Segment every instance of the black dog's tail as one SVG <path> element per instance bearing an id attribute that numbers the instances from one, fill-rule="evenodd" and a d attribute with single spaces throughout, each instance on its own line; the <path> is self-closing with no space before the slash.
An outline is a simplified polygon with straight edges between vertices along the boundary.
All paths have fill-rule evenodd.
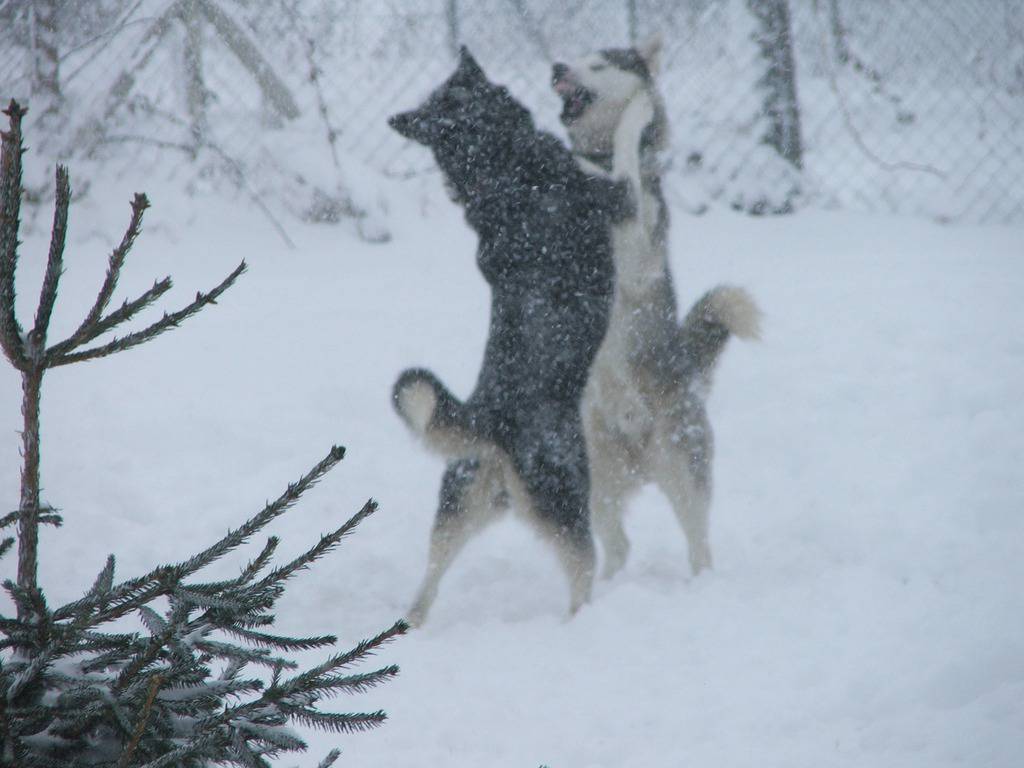
<path id="1" fill-rule="evenodd" d="M 695 303 L 688 313 L 680 330 L 680 340 L 686 357 L 703 374 L 710 374 L 731 334 L 744 339 L 758 339 L 760 335 L 760 325 L 761 313 L 754 300 L 746 290 L 737 286 L 721 285 L 710 290 Z"/>
<path id="2" fill-rule="evenodd" d="M 393 404 L 397 412 L 410 429 L 430 447 L 448 458 L 469 458 L 480 452 L 480 438 L 474 435 L 465 405 L 452 394 L 433 373 L 425 369 L 406 369 L 396 381 L 392 393 Z"/>

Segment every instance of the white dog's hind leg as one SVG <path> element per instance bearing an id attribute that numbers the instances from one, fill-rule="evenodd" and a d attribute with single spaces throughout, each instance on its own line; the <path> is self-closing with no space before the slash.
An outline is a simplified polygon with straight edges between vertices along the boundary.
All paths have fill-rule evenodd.
<path id="1" fill-rule="evenodd" d="M 611 495 L 608 491 L 594 497 L 592 504 L 594 528 L 602 547 L 604 561 L 600 576 L 605 579 L 611 579 L 623 568 L 628 559 L 630 548 L 630 544 L 622 523 L 622 499 Z"/>
<path id="2" fill-rule="evenodd" d="M 625 564 L 629 556 L 630 544 L 622 523 L 625 498 L 627 490 L 621 477 L 613 466 L 614 458 L 599 455 L 603 452 L 592 450 L 591 505 L 591 517 L 595 533 L 601 544 L 603 556 L 602 578 L 612 578 Z"/>
<path id="3" fill-rule="evenodd" d="M 666 467 L 658 473 L 657 483 L 668 498 L 687 539 L 690 566 L 695 575 L 712 566 L 712 559 L 709 541 L 709 518 L 711 495 L 709 485 L 701 485 L 694 482 L 686 457 L 682 454 L 674 466 Z"/>

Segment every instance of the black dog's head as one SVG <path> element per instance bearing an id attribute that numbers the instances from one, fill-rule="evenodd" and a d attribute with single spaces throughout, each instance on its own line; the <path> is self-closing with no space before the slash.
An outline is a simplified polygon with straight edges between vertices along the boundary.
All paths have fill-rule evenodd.
<path id="1" fill-rule="evenodd" d="M 388 124 L 403 136 L 426 146 L 432 150 L 439 165 L 459 196 L 463 196 L 482 180 L 508 172 L 507 155 L 525 135 L 534 133 L 534 126 L 530 112 L 510 95 L 505 87 L 492 83 L 466 48 L 462 46 L 458 68 L 419 108 L 391 116 Z"/>

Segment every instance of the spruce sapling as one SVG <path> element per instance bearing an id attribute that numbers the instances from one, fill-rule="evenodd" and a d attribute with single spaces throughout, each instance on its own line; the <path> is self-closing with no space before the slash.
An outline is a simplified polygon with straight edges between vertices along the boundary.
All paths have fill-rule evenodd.
<path id="1" fill-rule="evenodd" d="M 342 459 L 345 451 L 337 446 L 276 500 L 211 546 L 182 562 L 160 566 L 145 574 L 115 584 L 115 561 L 112 555 L 82 599 L 51 608 L 37 580 L 39 524 L 60 524 L 59 514 L 39 502 L 39 421 L 41 386 L 45 370 L 118 353 L 149 341 L 213 303 L 245 269 L 244 261 L 213 289 L 147 327 L 103 343 L 96 340 L 137 316 L 171 288 L 170 278 L 161 279 L 141 295 L 108 312 L 122 266 L 137 237 L 148 202 L 143 194 L 135 197 L 128 229 L 110 258 L 105 280 L 86 318 L 67 339 L 47 346 L 47 333 L 62 272 L 70 192 L 67 170 L 57 167 L 55 213 L 48 260 L 32 329 L 24 333 L 15 312 L 22 154 L 21 121 L 25 111 L 13 100 L 6 111 L 11 129 L 3 133 L 0 166 L 0 348 L 21 375 L 23 386 L 23 466 L 19 509 L 0 519 L 0 528 L 17 524 L 18 573 L 2 584 L 16 609 L 16 616 L 0 615 L 0 764 L 26 766 L 204 766 L 214 764 L 265 766 L 277 755 L 307 749 L 294 724 L 341 733 L 361 731 L 382 723 L 385 713 L 335 713 L 318 710 L 319 701 L 337 693 L 359 693 L 393 677 L 399 669 L 390 665 L 369 673 L 351 673 L 349 669 L 408 628 L 401 620 L 380 634 L 305 671 L 289 654 L 335 645 L 335 636 L 290 637 L 271 633 L 273 609 L 288 579 L 334 549 L 376 506 L 372 499 L 353 517 L 292 561 L 269 568 L 278 540 L 272 536 L 235 579 L 198 581 L 198 572 L 243 545 L 285 511 Z M 0 541 L 0 557 L 14 547 L 14 537 Z M 327 768 L 339 755 L 334 750 L 319 764 Z"/>

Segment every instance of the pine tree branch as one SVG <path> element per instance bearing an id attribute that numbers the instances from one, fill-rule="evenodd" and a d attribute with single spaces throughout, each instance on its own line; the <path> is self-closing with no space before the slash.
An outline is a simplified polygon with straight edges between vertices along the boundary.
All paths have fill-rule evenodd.
<path id="1" fill-rule="evenodd" d="M 387 719 L 386 713 L 380 710 L 372 713 L 356 713 L 348 714 L 319 712 L 311 709 L 303 709 L 288 712 L 301 725 L 326 731 L 338 733 L 355 733 L 368 731 L 383 724 Z"/>
<path id="2" fill-rule="evenodd" d="M 389 629 L 368 640 L 363 641 L 350 651 L 334 656 L 323 663 L 283 682 L 273 684 L 256 700 L 228 708 L 204 724 L 205 728 L 215 727 L 219 724 L 228 724 L 237 718 L 249 716 L 250 712 L 264 712 L 268 707 L 282 711 L 289 717 L 306 724 L 330 730 L 351 732 L 369 729 L 383 722 L 386 717 L 383 712 L 343 715 L 320 713 L 310 708 L 324 691 L 344 687 L 338 684 L 344 678 L 328 675 L 332 671 L 359 661 L 395 637 L 406 632 L 409 627 L 404 621 L 398 621 Z M 390 667 L 375 673 L 386 677 L 393 673 Z"/>
<path id="3" fill-rule="evenodd" d="M 243 543 L 295 504 L 301 496 L 318 482 L 343 459 L 345 451 L 343 447 L 333 446 L 327 455 L 295 483 L 288 486 L 286 490 L 277 500 L 265 506 L 263 510 L 240 527 L 226 535 L 221 541 L 182 564 L 186 576 L 194 573 Z"/>
<path id="4" fill-rule="evenodd" d="M 334 656 L 321 664 L 306 671 L 282 683 L 276 690 L 268 689 L 267 695 L 278 699 L 307 690 L 309 686 L 315 685 L 319 678 L 329 673 L 360 661 L 394 638 L 407 632 L 410 627 L 404 620 L 399 620 L 390 628 L 370 639 L 362 641 L 349 651 Z"/>
<path id="5" fill-rule="evenodd" d="M 168 766 L 198 765 L 195 760 L 185 760 L 201 754 L 218 745 L 220 738 L 218 734 L 208 734 L 198 739 L 192 740 L 184 745 L 168 752 L 144 764 L 141 768 L 162 768 Z"/>
<path id="6" fill-rule="evenodd" d="M 152 636 L 160 635 L 167 631 L 168 625 L 167 621 L 154 610 L 148 606 L 141 606 L 139 609 L 140 619 Z"/>
<path id="7" fill-rule="evenodd" d="M 127 321 L 149 306 L 172 287 L 172 282 L 169 276 L 161 280 L 156 281 L 152 287 L 134 300 L 124 302 L 120 308 L 96 321 L 80 342 L 76 346 L 86 343 L 112 330 L 117 326 Z"/>
<path id="8" fill-rule="evenodd" d="M 43 279 L 38 307 L 30 337 L 32 341 L 32 352 L 41 362 L 45 353 L 46 337 L 57 295 L 58 284 L 63 271 L 63 254 L 65 247 L 69 206 L 71 194 L 68 171 L 65 166 L 58 165 L 55 174 L 55 198 L 54 217 L 46 271 Z"/>
<path id="9" fill-rule="evenodd" d="M 304 741 L 281 726 L 267 726 L 244 720 L 233 724 L 241 731 L 250 735 L 255 741 L 272 745 L 278 748 L 293 751 L 304 751 L 307 747 Z"/>
<path id="10" fill-rule="evenodd" d="M 104 567 L 95 580 L 93 585 L 88 594 L 93 595 L 101 596 L 106 593 L 111 589 L 115 567 L 115 559 L 113 555 L 109 555 Z"/>
<path id="11" fill-rule="evenodd" d="M 273 669 L 277 668 L 294 669 L 299 666 L 296 662 L 280 657 L 271 656 L 269 649 L 263 648 L 249 649 L 227 643 L 210 640 L 204 640 L 194 643 L 195 647 L 213 658 L 236 660 Z"/>
<path id="12" fill-rule="evenodd" d="M 267 564 L 280 543 L 279 537 L 271 536 L 266 542 L 261 552 L 244 567 L 236 579 L 229 579 L 219 582 L 208 582 L 204 584 L 189 584 L 187 590 L 201 594 L 219 593 L 232 589 L 244 587 L 252 581 Z M 277 597 L 269 597 L 269 603 L 271 606 Z"/>
<path id="13" fill-rule="evenodd" d="M 165 314 L 163 318 L 145 329 L 121 338 L 116 338 L 107 344 L 79 352 L 69 353 L 53 358 L 49 366 L 54 367 L 100 358 L 138 346 L 155 338 L 166 331 L 179 326 L 181 322 L 195 314 L 208 305 L 216 303 L 216 299 L 229 288 L 246 269 L 246 264 L 243 260 L 222 282 L 208 293 L 197 293 L 195 300 L 179 311 L 169 314 Z M 151 291 L 158 290 L 159 282 Z"/>
<path id="14" fill-rule="evenodd" d="M 5 697 L 8 704 L 14 703 L 20 693 L 28 686 L 35 681 L 51 661 L 52 653 L 51 649 L 44 647 L 31 656 L 29 663 L 14 674 L 5 692 Z"/>
<path id="15" fill-rule="evenodd" d="M 55 622 L 62 621 L 77 615 L 77 619 L 71 626 L 75 628 L 87 626 L 91 617 L 90 612 L 97 605 L 101 604 L 111 590 L 115 566 L 115 559 L 113 555 L 109 555 L 104 567 L 98 575 L 89 591 L 80 599 L 60 607 L 54 611 L 53 617 Z"/>
<path id="16" fill-rule="evenodd" d="M 306 568 L 312 563 L 330 551 L 361 522 L 377 510 L 377 503 L 371 499 L 366 502 L 361 510 L 335 531 L 321 537 L 320 541 L 312 548 L 292 561 L 273 570 L 257 584 L 260 586 L 268 586 L 278 584 L 289 578 L 298 571 Z"/>
<path id="17" fill-rule="evenodd" d="M 243 606 L 240 600 L 240 596 L 223 591 L 219 594 L 206 591 L 194 591 L 187 587 L 180 586 L 175 588 L 173 595 L 175 599 L 195 609 L 212 609 L 218 611 L 225 611 L 235 615 L 243 612 Z"/>
<path id="18" fill-rule="evenodd" d="M 132 213 L 128 227 L 120 243 L 113 251 L 109 259 L 107 272 L 95 302 L 78 328 L 69 338 L 48 350 L 48 357 L 55 358 L 85 343 L 87 333 L 100 318 L 116 287 L 122 266 L 140 231 L 144 211 L 150 206 L 145 194 L 136 194 L 131 204 Z"/>
<path id="19" fill-rule="evenodd" d="M 18 235 L 20 227 L 20 211 L 22 188 L 22 145 L 21 122 L 26 111 L 13 98 L 4 112 L 9 118 L 10 131 L 0 132 L 0 213 L 0 345 L 5 355 L 16 369 L 23 370 L 27 364 L 24 355 L 22 332 L 15 313 L 15 271 L 17 260 Z"/>
<path id="20" fill-rule="evenodd" d="M 40 508 L 38 515 L 38 522 L 41 524 L 49 524 L 59 528 L 63 523 L 63 518 L 57 512 L 55 508 L 49 506 L 45 506 Z M 7 514 L 0 518 L 0 529 L 10 526 L 19 521 L 22 516 L 22 510 L 16 510 Z"/>
<path id="21" fill-rule="evenodd" d="M 230 532 L 218 542 L 188 560 L 173 566 L 162 566 L 143 576 L 124 582 L 110 592 L 109 601 L 115 603 L 96 613 L 92 620 L 98 625 L 127 614 L 156 597 L 171 593 L 182 580 L 213 562 L 244 543 L 252 536 L 290 508 L 304 492 L 313 486 L 344 457 L 344 448 L 335 445 L 325 457 L 297 482 L 289 486 L 283 494 L 240 527 Z M 56 611 L 55 616 L 68 616 L 69 605 Z"/>
<path id="22" fill-rule="evenodd" d="M 8 592 L 12 600 L 19 608 L 23 607 L 36 614 L 36 618 L 41 621 L 50 615 L 43 592 L 35 587 L 26 587 L 9 579 L 2 583 L 3 589 Z"/>
<path id="23" fill-rule="evenodd" d="M 234 583 L 240 586 L 246 584 L 258 575 L 258 574 L 270 561 L 279 543 L 279 539 L 275 536 L 271 536 L 258 556 L 245 567 L 239 577 Z"/>
<path id="24" fill-rule="evenodd" d="M 187 616 L 187 609 L 180 607 L 174 607 L 162 633 L 140 641 L 144 644 L 131 661 L 120 672 L 111 687 L 112 692 L 119 692 L 130 686 L 134 678 L 159 657 L 161 651 L 165 649 Z"/>
<path id="25" fill-rule="evenodd" d="M 258 556 L 244 567 L 239 576 L 233 579 L 204 583 L 195 583 L 188 586 L 190 591 L 202 594 L 207 593 L 220 593 L 232 588 L 243 587 L 256 577 L 269 562 L 277 548 L 280 540 L 275 536 L 271 536 Z"/>
<path id="26" fill-rule="evenodd" d="M 351 693 L 362 693 L 398 675 L 400 668 L 396 665 L 391 665 L 373 672 L 341 676 L 329 676 L 322 679 L 317 685 L 310 689 L 323 694 L 331 694 L 340 692 Z"/>
<path id="27" fill-rule="evenodd" d="M 166 646 L 172 637 L 176 627 L 172 622 L 161 635 L 149 638 L 147 645 L 142 653 L 138 654 L 129 664 L 124 667 L 111 686 L 112 692 L 117 693 L 128 687 L 136 675 L 156 660 L 160 653 Z"/>
<path id="28" fill-rule="evenodd" d="M 308 651 L 332 645 L 337 642 L 337 636 L 331 635 L 297 638 L 288 637 L 256 632 L 235 626 L 220 628 L 229 634 L 256 645 L 262 645 L 282 651 Z"/>

